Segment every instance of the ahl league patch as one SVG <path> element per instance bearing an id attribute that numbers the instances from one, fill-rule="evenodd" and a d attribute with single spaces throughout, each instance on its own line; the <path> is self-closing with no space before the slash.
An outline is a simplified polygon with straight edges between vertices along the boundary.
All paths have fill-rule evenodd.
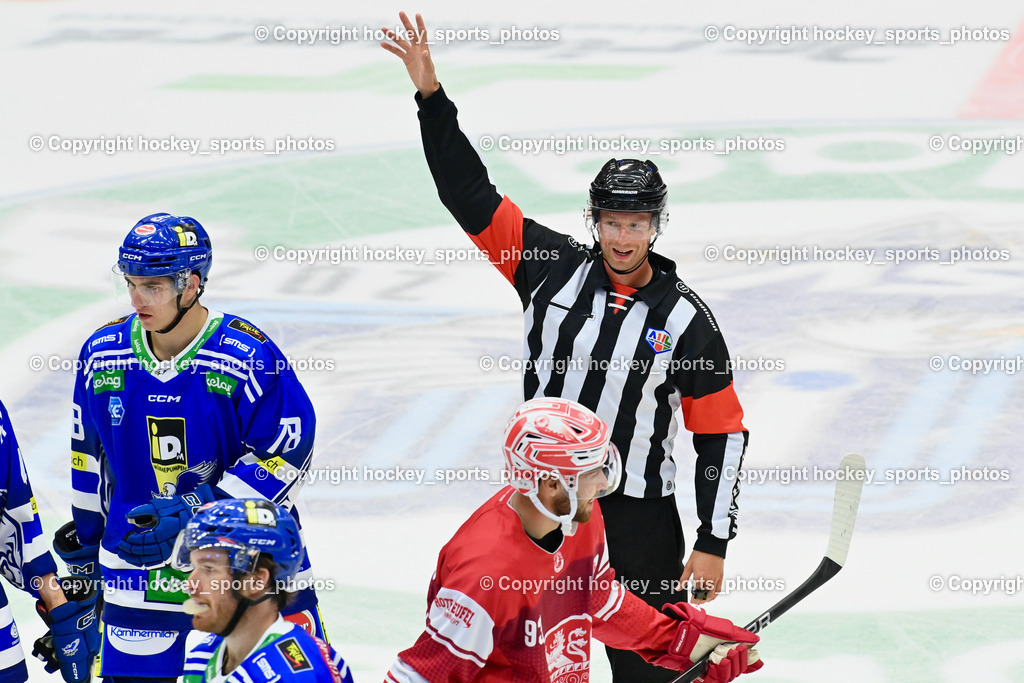
<path id="1" fill-rule="evenodd" d="M 653 328 L 649 328 L 645 337 L 646 341 L 657 354 L 671 350 L 673 342 L 671 336 L 667 331 Z"/>

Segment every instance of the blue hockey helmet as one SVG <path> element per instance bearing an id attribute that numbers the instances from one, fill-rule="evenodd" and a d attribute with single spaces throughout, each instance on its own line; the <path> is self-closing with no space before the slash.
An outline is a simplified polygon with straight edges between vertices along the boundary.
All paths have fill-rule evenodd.
<path id="1" fill-rule="evenodd" d="M 174 278 L 177 287 L 181 290 L 192 272 L 198 272 L 201 288 L 205 285 L 212 263 L 212 245 L 207 232 L 196 219 L 186 216 L 175 216 L 165 213 L 156 213 L 143 218 L 131 229 L 120 247 L 116 269 L 123 275 L 146 277 L 168 276 Z"/>
<path id="2" fill-rule="evenodd" d="M 180 571 L 189 572 L 193 569 L 191 551 L 211 548 L 226 552 L 229 566 L 233 571 L 245 574 L 254 571 L 261 556 L 271 559 L 276 566 L 273 578 L 277 583 L 289 583 L 297 574 L 303 555 L 303 546 L 297 523 L 287 510 L 266 499 L 227 499 L 208 503 L 199 509 L 179 536 L 171 556 L 172 566 Z"/>

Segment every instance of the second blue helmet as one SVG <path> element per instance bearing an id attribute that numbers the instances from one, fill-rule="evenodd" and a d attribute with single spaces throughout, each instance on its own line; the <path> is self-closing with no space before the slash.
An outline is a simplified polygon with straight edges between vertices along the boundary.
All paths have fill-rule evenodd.
<path id="1" fill-rule="evenodd" d="M 117 266 L 124 275 L 147 277 L 169 276 L 178 280 L 180 275 L 198 272 L 201 287 L 206 283 L 212 263 L 212 245 L 207 232 L 196 219 L 186 216 L 175 216 L 165 213 L 156 213 L 145 217 L 136 224 L 125 238 L 119 250 Z"/>

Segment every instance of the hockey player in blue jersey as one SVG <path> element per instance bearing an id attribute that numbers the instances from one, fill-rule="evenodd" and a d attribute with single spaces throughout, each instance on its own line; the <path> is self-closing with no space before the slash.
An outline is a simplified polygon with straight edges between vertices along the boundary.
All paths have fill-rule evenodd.
<path id="1" fill-rule="evenodd" d="M 42 529 L 31 487 L 14 430 L 5 407 L 0 402 L 0 572 L 10 584 L 37 598 L 37 611 L 50 628 L 46 635 L 38 640 L 33 653 L 47 663 L 46 671 L 54 672 L 59 667 L 66 682 L 75 683 L 89 680 L 89 666 L 100 644 L 94 628 L 96 594 L 95 587 L 84 582 L 59 582 L 55 575 L 57 567 L 42 535 Z M 19 635 L 4 591 L 0 587 L 0 683 L 22 683 L 29 679 Z"/>
<path id="2" fill-rule="evenodd" d="M 103 325 L 83 344 L 75 383 L 72 449 L 73 521 L 59 531 L 54 546 L 72 569 L 104 581 L 103 636 L 99 674 L 111 682 L 174 680 L 181 674 L 190 619 L 183 611 L 183 577 L 167 564 L 175 538 L 199 506 L 214 499 L 260 497 L 280 504 L 294 514 L 296 497 L 312 458 L 315 420 L 312 404 L 284 355 L 264 333 L 242 318 L 205 308 L 200 302 L 212 264 L 212 249 L 206 230 L 193 218 L 154 213 L 138 222 L 123 241 L 114 270 L 114 283 L 135 313 Z M 314 591 L 306 589 L 284 610 L 288 618 L 324 638 Z M 300 566 L 300 579 L 312 576 L 307 557 Z"/>
<path id="3" fill-rule="evenodd" d="M 280 617 L 280 611 L 287 603 L 289 585 L 296 573 L 303 551 L 299 530 L 290 515 L 279 506 L 262 499 L 219 501 L 203 506 L 188 523 L 178 540 L 172 555 L 175 568 L 189 572 L 187 611 L 193 614 L 193 628 L 211 633 L 187 654 L 183 683 L 248 683 L 254 681 L 294 681 L 314 683 L 352 683 L 352 677 L 343 659 L 330 646 Z"/>

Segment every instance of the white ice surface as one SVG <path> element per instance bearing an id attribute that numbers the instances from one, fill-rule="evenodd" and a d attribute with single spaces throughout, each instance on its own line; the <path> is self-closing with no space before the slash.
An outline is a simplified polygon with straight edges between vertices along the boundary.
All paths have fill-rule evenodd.
<path id="1" fill-rule="evenodd" d="M 848 451 L 862 452 L 877 478 L 866 488 L 847 566 L 833 581 L 764 633 L 762 681 L 1023 681 L 1021 593 L 952 591 L 951 580 L 1016 578 L 1021 572 L 1020 424 L 1024 400 L 1017 375 L 930 371 L 930 357 L 1011 358 L 1024 354 L 1020 209 L 1024 155 L 999 155 L 974 171 L 957 165 L 969 156 L 927 150 L 929 135 L 964 130 L 991 137 L 1022 135 L 1019 120 L 965 121 L 957 117 L 1006 45 L 1000 42 L 868 46 L 810 43 L 760 48 L 702 38 L 706 26 L 996 27 L 1016 31 L 1022 13 L 1005 2 L 986 0 L 965 6 L 867 2 L 844 8 L 802 3 L 518 3 L 515 9 L 446 1 L 419 6 L 431 27 L 547 27 L 561 30 L 559 42 L 494 46 L 468 42 L 434 45 L 434 59 L 470 136 L 675 138 L 709 133 L 783 136 L 786 152 L 745 157 L 692 154 L 656 157 L 669 183 L 672 219 L 657 249 L 676 260 L 682 276 L 713 308 L 734 356 L 784 361 L 784 371 L 737 371 L 736 384 L 752 436 L 746 466 L 770 478 L 742 489 L 740 534 L 729 547 L 726 575 L 792 589 L 808 575 L 825 551 L 833 484 L 826 481 L 780 483 L 779 473 L 830 468 Z M 131 153 L 78 155 L 29 149 L 29 137 L 176 136 L 200 139 L 314 137 L 335 141 L 331 161 L 415 150 L 420 145 L 414 103 L 400 63 L 368 41 L 336 46 L 298 46 L 253 40 L 253 27 L 393 26 L 399 7 L 370 9 L 317 1 L 291 6 L 267 3 L 87 4 L 61 0 L 48 3 L 0 3 L 0 159 L 0 320 L 20 321 L 0 347 L 0 396 L 11 411 L 47 530 L 66 520 L 70 487 L 66 467 L 72 373 L 31 371 L 32 356 L 74 358 L 87 332 L 124 311 L 106 295 L 114 246 L 134 221 L 147 213 L 218 202 L 259 173 L 274 176 L 285 216 L 278 243 L 294 247 L 465 249 L 471 245 L 447 217 L 411 229 L 394 229 L 403 214 L 441 215 L 421 155 L 390 169 L 387 187 L 363 187 L 357 166 L 314 222 L 298 210 L 319 204 L 325 191 L 294 165 L 310 155 Z M 330 359 L 334 372 L 299 371 L 320 415 L 316 467 L 450 469 L 499 471 L 496 436 L 518 399 L 518 373 L 481 370 L 481 356 L 518 358 L 523 330 L 517 298 L 503 279 L 479 261 L 426 265 L 358 260 L 309 267 L 252 257 L 254 214 L 243 209 L 205 223 L 218 247 L 209 305 L 253 319 L 294 358 Z M 396 653 L 416 638 L 438 549 L 496 486 L 484 481 L 426 485 L 319 481 L 305 487 L 305 534 L 319 576 L 337 585 L 322 595 L 332 642 L 351 662 L 358 681 L 379 680 Z M 528 155 L 493 152 L 485 156 L 495 182 L 543 224 L 585 238 L 577 208 L 604 152 Z M 705 257 L 707 248 L 950 249 L 960 245 L 1009 249 L 1011 261 L 972 263 L 742 263 Z M 886 473 L 965 468 L 1008 469 L 1010 481 L 945 484 L 933 481 L 886 482 Z M 738 590 L 713 602 L 711 610 L 743 623 L 783 595 L 781 590 Z M 692 449 L 681 437 L 676 452 L 684 530 L 693 539 Z M 26 597 L 8 590 L 26 649 L 42 629 Z M 165 185 L 167 200 L 107 198 L 102 193 L 140 180 Z M 257 84 L 253 90 L 186 86 L 209 77 Z M 224 175 L 185 196 L 177 189 L 209 171 Z M 296 90 L 266 88 L 274 79 L 312 79 Z M 603 654 L 596 649 L 593 681 L 609 681 Z M 561 77 L 569 67 L 599 70 L 590 77 Z M 894 154 L 875 157 L 855 146 L 871 143 Z M 614 76 L 619 66 L 645 69 L 640 75 Z M 543 193 L 578 195 L 575 202 L 553 201 Z M 369 205 L 378 221 L 351 217 Z M 755 197 L 758 177 L 777 181 Z M 61 302 L 70 291 L 84 298 L 73 306 Z M 312 223 L 329 239 L 301 233 Z M 819 189 L 797 197 L 800 184 Z"/>

